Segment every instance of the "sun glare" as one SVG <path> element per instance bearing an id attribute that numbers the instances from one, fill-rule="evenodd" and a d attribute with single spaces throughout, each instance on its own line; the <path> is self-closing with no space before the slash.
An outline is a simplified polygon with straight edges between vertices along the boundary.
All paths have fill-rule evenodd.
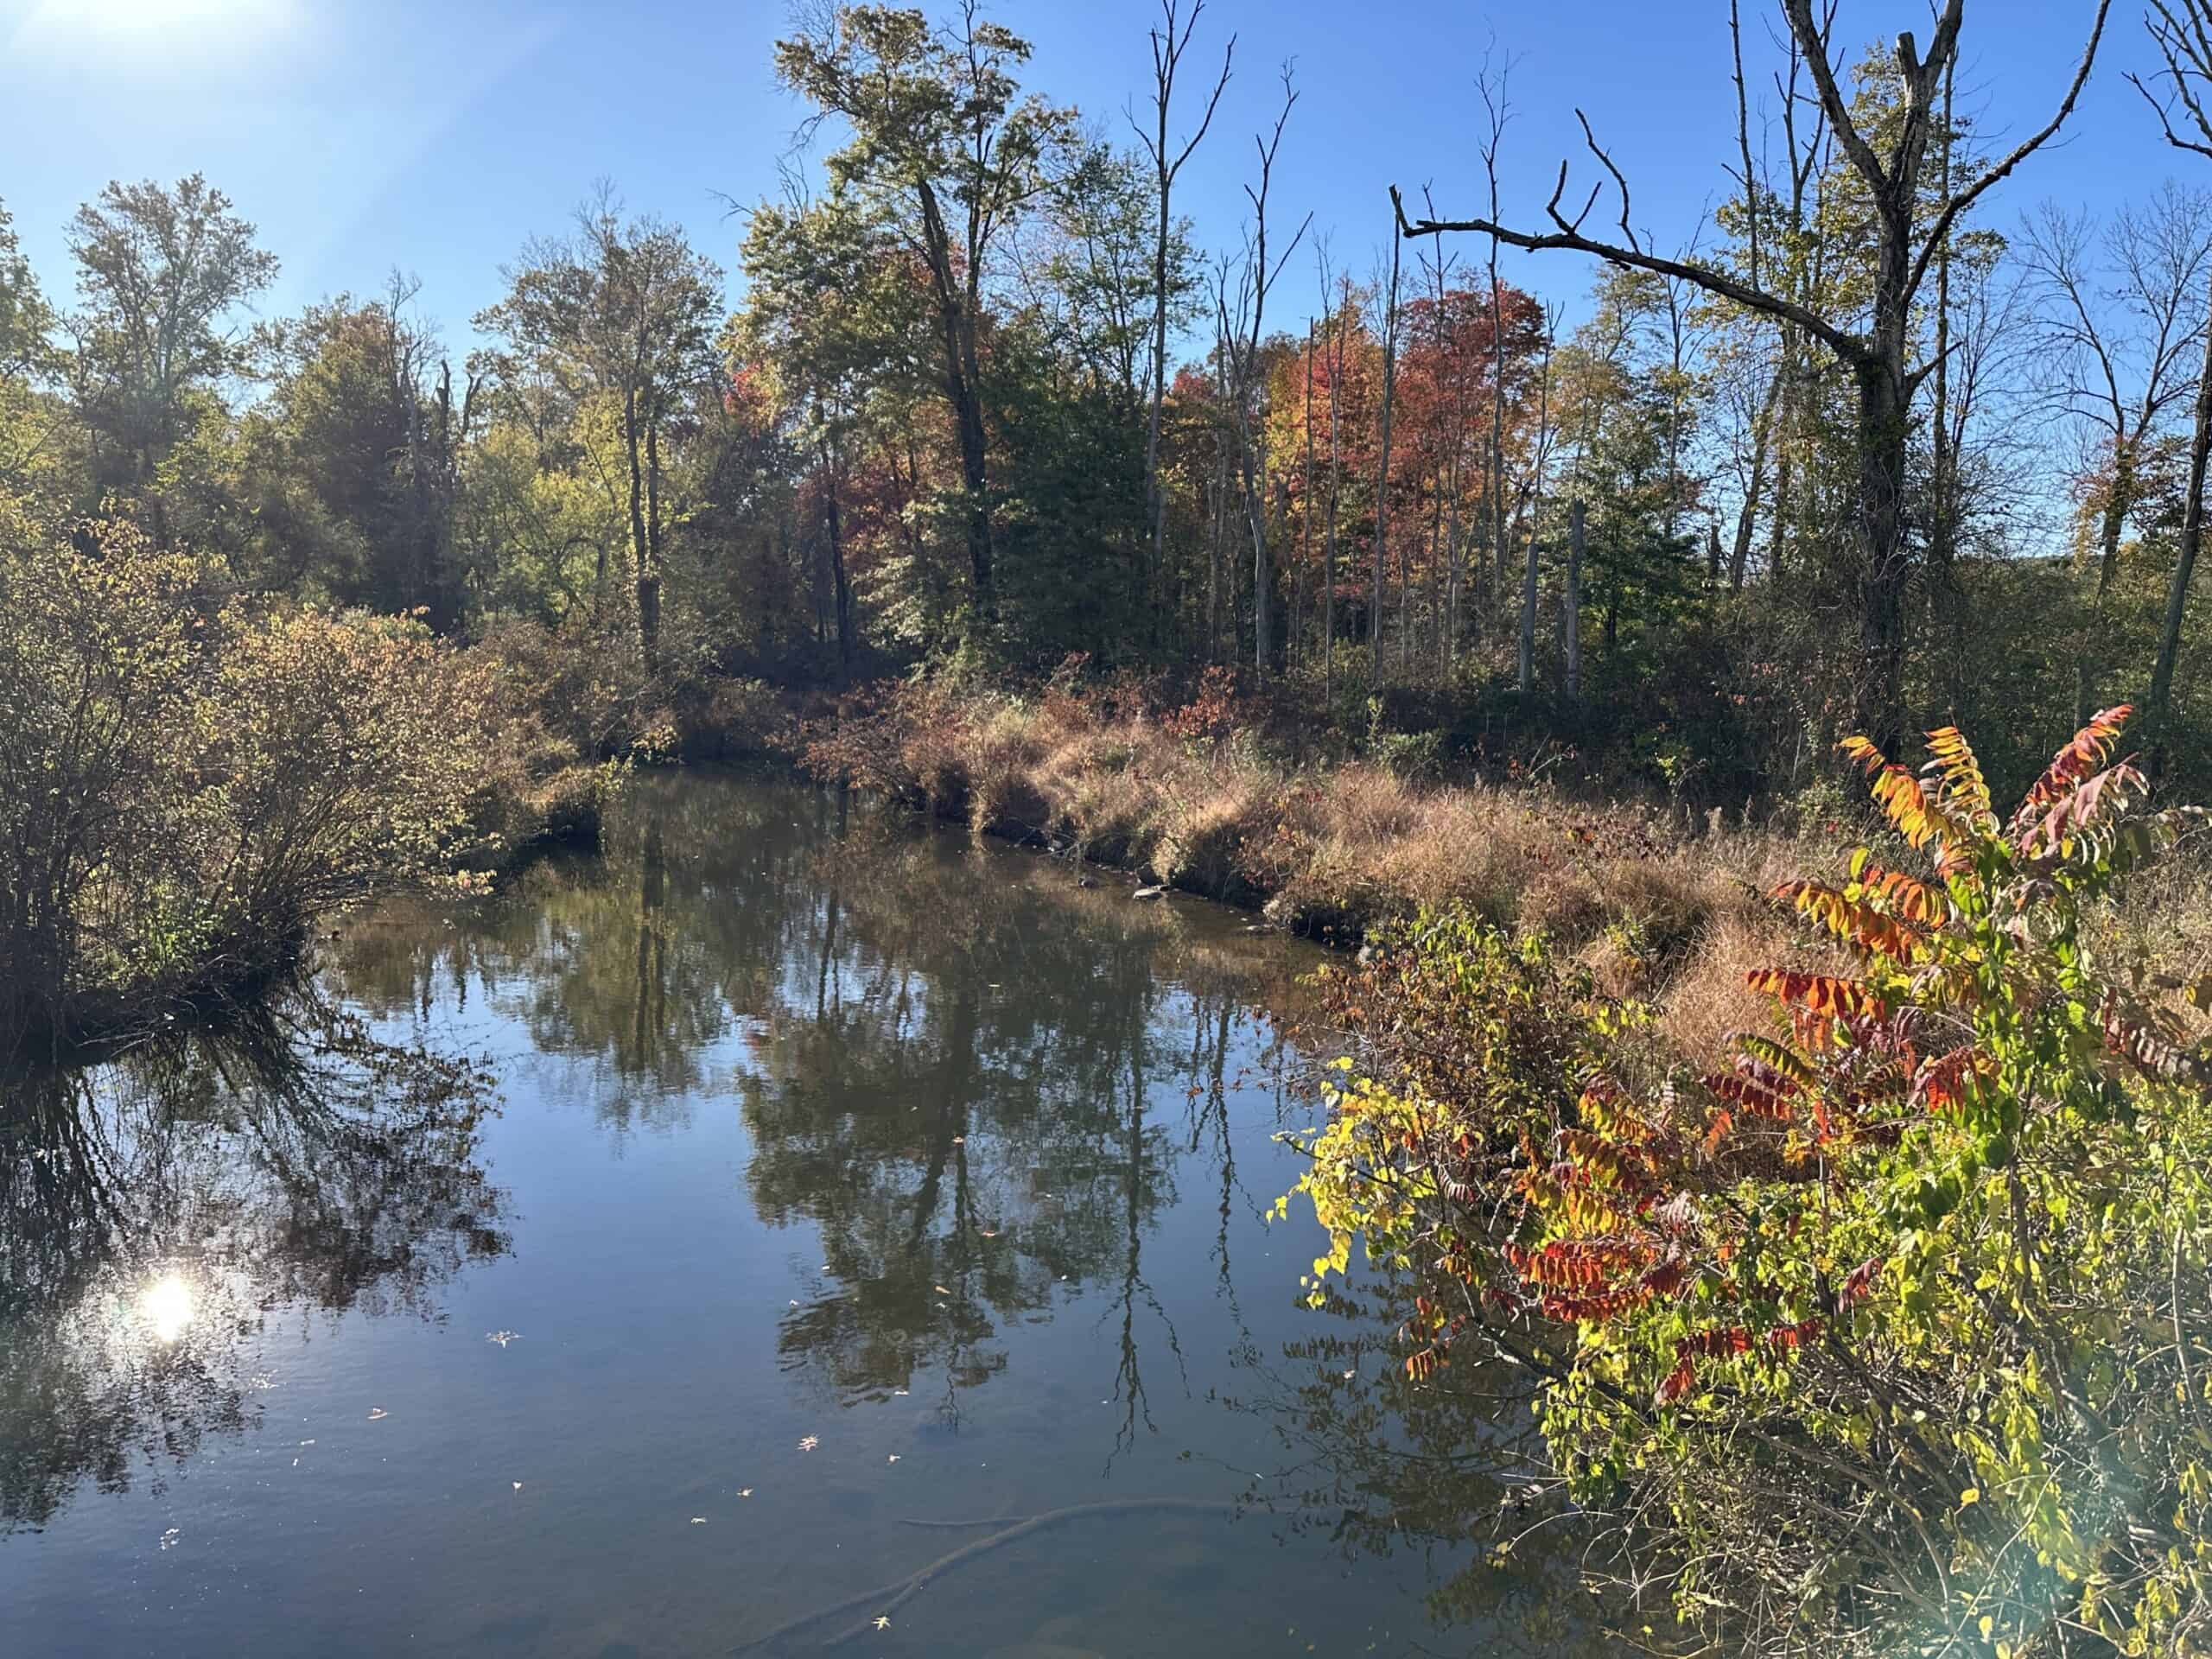
<path id="1" fill-rule="evenodd" d="M 140 1297 L 140 1311 L 151 1327 L 157 1340 L 165 1344 L 175 1341 L 191 1323 L 194 1312 L 194 1300 L 188 1287 L 176 1274 L 166 1274 L 146 1288 Z"/>
<path id="2" fill-rule="evenodd" d="M 67 0 L 66 3 L 48 3 L 32 13 L 32 23 L 51 29 L 68 27 L 108 37 L 168 34 L 185 29 L 219 29 L 228 32 L 283 22 L 293 8 L 291 0 Z"/>

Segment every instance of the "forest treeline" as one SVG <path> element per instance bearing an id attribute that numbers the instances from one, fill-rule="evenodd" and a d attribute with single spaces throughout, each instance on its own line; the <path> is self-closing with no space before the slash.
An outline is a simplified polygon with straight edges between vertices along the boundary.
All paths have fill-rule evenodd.
<path id="1" fill-rule="evenodd" d="M 1154 20 L 1150 80 L 1126 124 L 1096 124 L 1031 84 L 1027 43 L 976 9 L 826 10 L 777 45 L 775 70 L 805 115 L 788 191 L 717 228 L 733 266 L 601 186 L 566 226 L 520 248 L 466 354 L 441 340 L 409 279 L 259 319 L 277 257 L 212 182 L 111 184 L 67 226 L 73 270 L 33 273 L 0 222 L 0 488 L 54 524 L 114 518 L 211 562 L 232 588 L 343 609 L 414 613 L 444 638 L 505 641 L 601 749 L 701 727 L 734 683 L 835 687 L 906 669 L 1043 675 L 1077 652 L 1096 667 L 1179 675 L 1231 664 L 1312 728 L 1435 733 L 1443 755 L 1740 801 L 1817 781 L 1843 731 L 1971 724 L 2007 784 L 2094 709 L 2130 698 L 2176 776 L 2212 772 L 2212 690 L 2195 658 L 2206 602 L 2191 585 L 2207 435 L 2212 207 L 2201 7 L 2154 8 L 2144 63 L 2140 194 L 2104 217 L 2032 201 L 2035 144 L 2061 130 L 2107 28 L 2052 46 L 2050 126 L 1999 144 L 1955 101 L 1958 8 L 1927 42 L 1861 51 L 1848 16 L 1786 0 L 1770 32 L 1744 21 L 1710 90 L 1738 99 L 1743 143 L 1706 220 L 1663 245 L 1629 213 L 1630 158 L 1591 145 L 1541 225 L 1516 226 L 1494 188 L 1511 117 L 1509 61 L 1474 66 L 1478 170 L 1415 211 L 1376 184 L 1374 221 L 1321 229 L 1284 190 L 1285 158 L 1315 143 L 1290 69 L 1250 157 L 1244 222 L 1194 226 L 1177 183 L 1198 147 L 1247 144 L 1215 118 L 1227 78 L 1275 74 L 1181 0 Z M 1558 289 L 1527 293 L 1500 279 L 1501 246 L 1595 253 L 1595 287 L 1576 292 L 1573 260 L 1530 261 Z"/>

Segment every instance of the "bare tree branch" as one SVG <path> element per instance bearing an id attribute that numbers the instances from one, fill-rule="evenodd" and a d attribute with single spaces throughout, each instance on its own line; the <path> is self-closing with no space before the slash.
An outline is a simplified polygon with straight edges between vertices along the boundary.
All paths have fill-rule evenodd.
<path id="1" fill-rule="evenodd" d="M 1944 242 L 1960 214 L 1982 194 L 2012 173 L 2024 161 L 2057 132 L 2070 114 L 2091 72 L 2109 10 L 2110 0 L 2100 0 L 2089 37 L 2073 79 L 2056 111 L 2046 124 L 1948 201 L 1929 230 L 1908 283 L 1907 293 L 1916 291 L 1936 250 Z M 1960 0 L 1953 0 L 1946 18 L 1955 35 Z M 1931 64 L 1942 61 L 1931 54 Z"/>
<path id="2" fill-rule="evenodd" d="M 1585 237 L 1569 222 L 1553 215 L 1564 228 L 1554 233 L 1535 234 L 1516 231 L 1488 219 L 1442 220 L 1428 218 L 1408 220 L 1398 188 L 1393 184 L 1390 191 L 1402 236 L 1428 236 L 1448 232 L 1473 232 L 1497 236 L 1501 242 L 1528 251 L 1567 250 L 1583 252 L 1624 268 L 1642 270 L 1684 280 L 1750 308 L 1791 321 L 1825 343 L 1847 360 L 1854 360 L 1865 350 L 1859 338 L 1799 303 L 1753 287 L 1715 268 L 1700 263 L 1673 259 Z"/>
<path id="3" fill-rule="evenodd" d="M 1641 251 L 1630 223 L 1630 205 L 1628 184 L 1622 172 L 1596 140 L 1586 115 L 1578 107 L 1576 115 L 1584 132 L 1587 146 L 1614 179 L 1621 197 L 1621 214 L 1619 222 L 1626 242 L 1631 250 Z"/>
<path id="4" fill-rule="evenodd" d="M 1748 99 L 1744 72 L 1738 0 L 1730 0 L 1730 25 L 1734 79 L 1738 105 L 1738 144 L 1743 167 L 1740 181 L 1745 199 L 1748 237 L 1748 268 L 1750 286 L 1761 287 L 1760 204 L 1760 180 L 1754 171 L 1748 132 Z"/>
<path id="5" fill-rule="evenodd" d="M 2171 118 L 2171 100 L 2160 101 L 2132 71 L 2126 77 L 2158 115 L 2166 141 L 2171 145 L 2212 159 L 2212 118 L 2190 86 L 2190 77 L 2212 80 L 2212 40 L 2194 6 L 2186 8 L 2190 26 L 2185 29 L 2165 0 L 2149 0 L 2157 20 L 2146 14 L 2145 24 L 2167 67 L 2166 73 L 2202 137 L 2202 141 L 2186 139 L 2177 131 Z"/>
<path id="6" fill-rule="evenodd" d="M 1892 186 L 1888 171 L 1854 124 L 1825 50 L 1826 34 L 1815 23 L 1809 0 L 1783 0 L 1783 8 L 1794 36 L 1802 42 L 1822 41 L 1822 49 L 1808 48 L 1804 54 L 1805 65 L 1812 76 L 1827 122 L 1857 169 L 1878 197 L 1886 195 Z M 1937 29 L 1937 39 L 1944 39 L 1946 26 L 1955 37 L 1962 0 L 1948 0 L 1946 13 Z"/>

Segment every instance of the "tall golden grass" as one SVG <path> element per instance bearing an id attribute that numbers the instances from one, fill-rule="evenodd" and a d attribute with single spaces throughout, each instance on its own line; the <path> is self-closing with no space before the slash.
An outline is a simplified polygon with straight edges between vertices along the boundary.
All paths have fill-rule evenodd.
<path id="1" fill-rule="evenodd" d="M 1418 784 L 1372 764 L 1291 766 L 1262 754 L 1246 731 L 1191 730 L 1197 722 L 1058 691 L 1034 699 L 905 684 L 880 689 L 835 719 L 810 723 L 800 738 L 803 761 L 820 777 L 849 779 L 983 833 L 1047 843 L 1075 857 L 1197 894 L 1253 907 L 1292 932 L 1349 946 L 1377 924 L 1424 909 L 1461 904 L 1503 928 L 1541 931 L 1592 968 L 1602 989 L 1655 1002 L 1662 1033 L 1693 1063 L 1719 1058 L 1730 1035 L 1761 1021 L 1763 1007 L 1743 986 L 1746 969 L 1782 961 L 1818 962 L 1822 954 L 1765 895 L 1826 851 L 1776 829 L 1684 823 L 1652 805 L 1580 804 L 1541 787 Z"/>

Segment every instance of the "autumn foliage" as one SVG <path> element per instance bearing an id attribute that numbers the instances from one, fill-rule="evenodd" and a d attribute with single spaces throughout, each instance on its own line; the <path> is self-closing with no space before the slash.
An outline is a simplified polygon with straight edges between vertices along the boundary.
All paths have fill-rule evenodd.
<path id="1" fill-rule="evenodd" d="M 1640 1010 L 1593 995 L 1532 941 L 1510 947 L 1474 924 L 1432 920 L 1391 940 L 1392 964 L 1335 984 L 1339 1011 L 1364 1035 L 1401 986 L 1415 988 L 1365 1068 L 1344 1061 L 1305 1187 L 1333 1240 L 1317 1271 L 1344 1269 L 1353 1239 L 1428 1285 L 1407 1332 L 1409 1374 L 1430 1378 L 1462 1348 L 1531 1367 L 1548 1444 L 1577 1500 L 1617 1519 L 1630 1575 L 1666 1572 L 1684 1630 L 1756 1649 L 1892 1652 L 1951 1633 L 1999 1652 L 2175 1649 L 2202 1618 L 2212 1556 L 2212 1053 L 2199 1028 L 2212 983 L 2164 977 L 2105 944 L 2104 907 L 2121 884 L 2202 822 L 2195 810 L 2147 811 L 2143 773 L 2117 751 L 2131 710 L 2101 713 L 2061 750 L 2012 814 L 1999 817 L 1973 750 L 1955 729 L 1931 734 L 1929 764 L 1910 772 L 1860 738 L 1847 743 L 1888 824 L 1884 847 L 1857 851 L 1835 879 L 1783 883 L 1772 898 L 1849 954 L 1848 971 L 1751 970 L 1772 1022 L 1739 1038 L 1729 1065 L 1694 1079 L 1654 1067 Z M 1544 1032 L 1533 1090 L 1510 1095 L 1437 1059 L 1503 1047 L 1505 1027 Z"/>

